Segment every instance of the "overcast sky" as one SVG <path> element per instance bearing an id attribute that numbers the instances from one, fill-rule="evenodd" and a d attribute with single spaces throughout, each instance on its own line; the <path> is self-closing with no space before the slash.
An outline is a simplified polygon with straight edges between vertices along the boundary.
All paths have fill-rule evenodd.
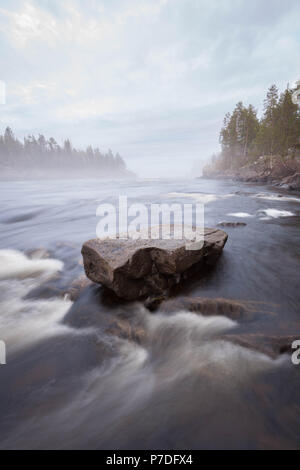
<path id="1" fill-rule="evenodd" d="M 46 137 L 54 136 L 60 143 L 63 138 L 70 137 L 74 145 L 81 147 L 91 144 L 103 150 L 110 148 L 123 156 L 129 167 L 143 176 L 171 176 L 188 174 L 195 160 L 203 161 L 213 152 L 219 149 L 218 134 L 225 113 L 232 110 L 237 101 L 242 100 L 247 104 L 252 103 L 260 109 L 267 87 L 275 82 L 281 89 L 300 78 L 300 0 L 132 0 L 0 0 L 0 41 L 1 79 L 6 83 L 7 97 L 5 105 L 1 105 L 0 132 L 9 124 L 20 138 L 29 133 L 44 133 Z"/>

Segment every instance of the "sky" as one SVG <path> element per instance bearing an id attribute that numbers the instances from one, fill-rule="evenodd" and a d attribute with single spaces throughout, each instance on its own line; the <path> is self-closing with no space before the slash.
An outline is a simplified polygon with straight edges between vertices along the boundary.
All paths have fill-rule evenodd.
<path id="1" fill-rule="evenodd" d="M 254 104 L 260 111 L 267 88 L 275 82 L 281 90 L 300 78 L 299 56 L 300 38 L 300 0 L 151 0 L 0 0 L 0 79 L 6 84 L 6 103 L 0 105 L 0 132 L 10 125 L 19 139 L 28 134 L 52 136 L 60 143 L 68 136 L 75 147 L 83 148 L 90 144 L 104 150 L 110 148 L 123 156 L 129 168 L 144 177 L 184 176 L 198 171 L 213 152 L 219 151 L 218 137 L 225 113 L 232 110 L 238 101 Z"/>

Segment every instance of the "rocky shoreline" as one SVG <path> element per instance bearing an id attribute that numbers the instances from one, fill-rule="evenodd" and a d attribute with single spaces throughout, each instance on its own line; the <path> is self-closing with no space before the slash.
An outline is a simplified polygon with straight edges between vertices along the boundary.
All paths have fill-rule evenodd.
<path id="1" fill-rule="evenodd" d="M 287 159 L 283 159 L 280 157 L 268 157 L 262 156 L 256 161 L 237 169 L 229 169 L 222 171 L 215 169 L 213 165 L 207 166 L 203 169 L 203 173 L 202 178 L 209 179 L 230 179 L 235 181 L 261 183 L 267 183 L 275 185 L 284 189 L 295 191 L 300 191 L 300 157 L 296 157 Z"/>

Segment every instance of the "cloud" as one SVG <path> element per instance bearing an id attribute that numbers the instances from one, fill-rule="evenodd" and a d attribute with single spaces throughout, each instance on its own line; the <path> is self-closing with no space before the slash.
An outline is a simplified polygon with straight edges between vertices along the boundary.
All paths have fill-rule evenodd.
<path id="1" fill-rule="evenodd" d="M 2 32 L 6 34 L 8 38 L 15 47 L 20 47 L 25 48 L 29 42 L 38 41 L 50 40 L 58 36 L 58 32 L 56 22 L 52 15 L 46 11 L 30 3 L 26 2 L 21 10 L 15 12 L 8 9 L 1 8 L 0 12 L 2 19 L 0 26 Z"/>
<path id="2" fill-rule="evenodd" d="M 7 83 L 7 104 L 2 107 L 0 126 L 12 125 L 20 136 L 25 132 L 42 132 L 63 138 L 69 135 L 76 145 L 98 145 L 102 148 L 110 147 L 124 155 L 129 163 L 147 173 L 153 169 L 152 160 L 165 161 L 166 169 L 170 164 L 172 171 L 182 174 L 182 167 L 198 158 L 203 159 L 218 148 L 218 133 L 224 115 L 240 100 L 260 106 L 267 87 L 275 81 L 281 88 L 289 81 L 299 79 L 296 59 L 299 47 L 299 34 L 298 22 L 300 7 L 298 0 L 282 1 L 272 0 L 268 2 L 239 0 L 216 1 L 192 0 L 101 0 L 38 0 L 2 0 L 0 11 L 0 35 L 1 79 Z M 157 166 L 153 171 L 160 172 Z"/>

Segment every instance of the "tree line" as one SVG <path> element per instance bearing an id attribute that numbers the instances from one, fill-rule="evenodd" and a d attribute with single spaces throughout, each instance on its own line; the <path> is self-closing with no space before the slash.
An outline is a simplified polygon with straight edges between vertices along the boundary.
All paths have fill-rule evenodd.
<path id="1" fill-rule="evenodd" d="M 19 141 L 15 136 L 11 128 L 7 127 L 3 135 L 0 135 L 0 164 L 1 172 L 5 172 L 5 170 L 47 170 L 58 173 L 59 171 L 68 169 L 72 173 L 75 171 L 79 172 L 85 170 L 97 171 L 105 173 L 123 172 L 126 171 L 126 164 L 120 155 L 109 150 L 105 153 L 100 152 L 99 148 L 93 148 L 89 146 L 84 150 L 79 150 L 73 147 L 69 139 L 65 140 L 61 147 L 52 136 L 47 140 L 41 133 L 37 138 L 32 135 L 25 137 L 23 142 Z"/>
<path id="2" fill-rule="evenodd" d="M 263 113 L 260 119 L 258 118 L 257 111 L 251 103 L 248 107 L 244 106 L 242 102 L 238 102 L 232 113 L 227 113 L 224 119 L 222 128 L 220 134 L 221 154 L 212 156 L 212 163 L 218 166 L 218 170 L 235 169 L 256 160 L 260 156 L 278 156 L 282 158 L 292 158 L 299 152 L 300 146 L 300 114 L 299 107 L 293 103 L 292 98 L 293 90 L 289 86 L 280 94 L 276 85 L 272 85 L 268 90 L 264 102 Z"/>

